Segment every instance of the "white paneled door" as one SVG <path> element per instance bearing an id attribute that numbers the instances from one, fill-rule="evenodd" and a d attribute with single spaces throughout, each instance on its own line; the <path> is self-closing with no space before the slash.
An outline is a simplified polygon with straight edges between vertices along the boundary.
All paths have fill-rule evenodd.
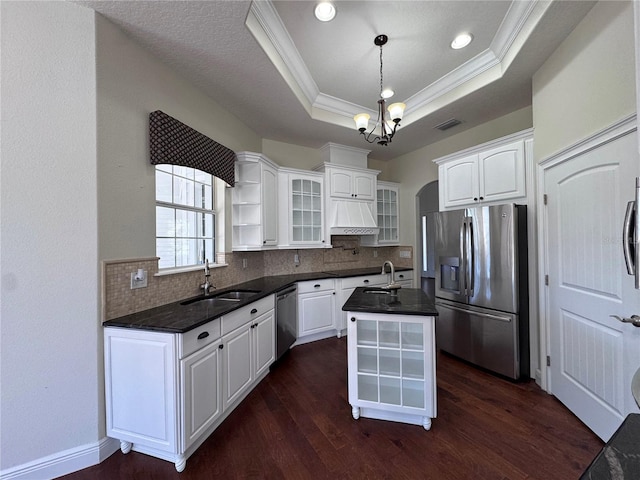
<path id="1" fill-rule="evenodd" d="M 640 366 L 640 328 L 619 321 L 611 316 L 630 317 L 634 314 L 640 315 L 640 291 L 634 289 L 633 277 L 628 275 L 623 254 L 623 225 L 627 203 L 634 198 L 635 177 L 640 176 L 640 171 L 635 128 L 627 127 L 613 131 L 595 140 L 584 143 L 544 170 L 544 191 L 547 196 L 544 230 L 546 234 L 546 266 L 548 275 L 547 302 L 550 366 L 548 370 L 549 390 L 603 440 L 607 441 L 628 413 L 638 411 L 631 392 L 631 378 Z"/>

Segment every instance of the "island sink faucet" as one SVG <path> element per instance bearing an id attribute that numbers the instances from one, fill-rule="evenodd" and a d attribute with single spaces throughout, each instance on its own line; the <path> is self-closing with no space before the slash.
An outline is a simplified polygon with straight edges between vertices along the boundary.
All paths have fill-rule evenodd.
<path id="1" fill-rule="evenodd" d="M 211 292 L 211 289 L 215 289 L 215 286 L 209 281 L 210 275 L 210 271 L 208 259 L 205 259 L 205 265 L 204 269 L 205 277 L 205 282 L 200 285 L 200 290 L 201 288 L 204 292 L 204 296 L 208 296 Z"/>
<path id="2" fill-rule="evenodd" d="M 390 280 L 388 285 L 381 288 L 388 290 L 390 290 L 392 295 L 397 295 L 397 290 L 401 288 L 401 285 L 395 282 L 395 270 L 394 266 L 392 262 L 387 260 L 383 264 L 381 274 L 385 274 L 385 268 L 388 264 L 390 268 Z"/>

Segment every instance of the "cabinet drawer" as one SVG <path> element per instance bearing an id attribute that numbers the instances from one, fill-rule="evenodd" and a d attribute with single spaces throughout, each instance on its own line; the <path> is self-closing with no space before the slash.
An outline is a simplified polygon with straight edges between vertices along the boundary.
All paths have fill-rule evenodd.
<path id="1" fill-rule="evenodd" d="M 413 272 L 412 270 L 409 270 L 405 271 L 395 272 L 395 276 L 394 280 L 397 282 L 400 281 L 404 281 L 413 280 Z"/>
<path id="2" fill-rule="evenodd" d="M 203 347 L 213 342 L 221 337 L 221 319 L 219 318 L 214 320 L 194 329 L 182 334 L 179 334 L 178 343 L 178 355 L 181 359 L 186 357 Z"/>
<path id="3" fill-rule="evenodd" d="M 225 335 L 230 332 L 256 318 L 268 311 L 274 309 L 274 296 L 271 295 L 254 302 L 244 307 L 234 311 L 222 317 L 222 335 Z"/>
<path id="4" fill-rule="evenodd" d="M 335 289 L 335 279 L 331 278 L 329 279 L 324 279 L 313 281 L 302 282 L 298 283 L 298 294 L 308 293 L 322 291 L 331 290 Z"/>
<path id="5" fill-rule="evenodd" d="M 354 277 L 346 278 L 342 279 L 342 289 L 354 288 L 359 287 L 376 286 L 385 285 L 389 283 L 389 274 L 374 274 L 374 275 Z"/>

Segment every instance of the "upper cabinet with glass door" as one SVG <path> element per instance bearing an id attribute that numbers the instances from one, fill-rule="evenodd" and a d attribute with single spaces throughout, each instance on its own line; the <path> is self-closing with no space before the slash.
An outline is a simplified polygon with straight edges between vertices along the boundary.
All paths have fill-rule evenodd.
<path id="1" fill-rule="evenodd" d="M 233 251 L 259 250 L 267 248 L 273 248 L 278 244 L 277 179 L 277 165 L 261 154 L 249 152 L 238 152 L 235 167 L 236 182 L 232 194 L 232 213 Z"/>
<path id="2" fill-rule="evenodd" d="M 325 233 L 323 217 L 323 175 L 311 172 L 307 173 L 292 169 L 279 169 L 279 199 L 280 213 L 279 232 L 280 240 L 279 245 L 283 247 L 306 248 L 316 248 L 325 246 Z"/>
<path id="3" fill-rule="evenodd" d="M 377 221 L 379 229 L 378 240 L 378 244 L 399 244 L 399 186 L 397 183 L 377 181 L 376 201 Z"/>

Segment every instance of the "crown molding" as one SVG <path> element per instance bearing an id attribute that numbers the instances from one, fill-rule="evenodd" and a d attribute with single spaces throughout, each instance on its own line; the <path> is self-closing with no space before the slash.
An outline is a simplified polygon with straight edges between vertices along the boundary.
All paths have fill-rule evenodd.
<path id="1" fill-rule="evenodd" d="M 407 106 L 402 125 L 407 126 L 439 108 L 502 77 L 553 0 L 515 0 L 511 4 L 488 49 L 479 54 L 405 100 Z M 352 118 L 356 113 L 367 112 L 373 119 L 378 115 L 376 111 L 321 92 L 286 29 L 271 0 L 252 1 L 245 24 L 312 119 L 352 128 Z"/>

